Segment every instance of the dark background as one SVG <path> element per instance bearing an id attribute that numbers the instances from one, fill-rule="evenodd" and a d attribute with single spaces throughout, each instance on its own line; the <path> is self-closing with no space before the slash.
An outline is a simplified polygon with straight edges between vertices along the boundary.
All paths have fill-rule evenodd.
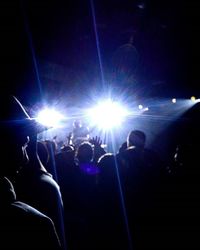
<path id="1" fill-rule="evenodd" d="M 196 1 L 164 1 L 108 0 L 93 0 L 95 12 L 101 58 L 104 75 L 105 85 L 117 90 L 121 90 L 141 96 L 155 97 L 177 97 L 188 98 L 192 95 L 199 96 L 199 16 L 200 4 Z M 90 0 L 58 1 L 28 1 L 18 1 L 2 0 L 0 4 L 1 60 L 1 92 L 15 93 L 24 100 L 32 102 L 43 97 L 55 96 L 61 98 L 66 93 L 79 99 L 86 97 L 91 88 L 101 90 L 103 85 L 95 36 L 91 4 Z"/>

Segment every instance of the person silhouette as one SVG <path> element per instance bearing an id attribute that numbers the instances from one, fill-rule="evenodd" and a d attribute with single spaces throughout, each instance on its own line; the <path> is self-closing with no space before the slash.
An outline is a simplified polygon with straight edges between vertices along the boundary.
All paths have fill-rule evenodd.
<path id="1" fill-rule="evenodd" d="M 0 217 L 1 222 L 0 227 L 1 240 L 0 245 L 0 249 L 31 249 L 29 248 L 37 249 L 46 248 L 54 250 L 60 249 L 60 243 L 53 223 L 51 219 L 34 208 L 18 200 L 12 183 L 10 180 L 14 180 L 15 173 L 20 169 L 21 164 L 26 163 L 27 157 L 26 151 L 29 141 L 28 136 L 32 133 L 36 133 L 35 121 L 30 118 L 16 98 L 12 96 L 4 96 L 1 100 L 1 104 L 4 105 L 0 112 L 0 134 L 1 138 L 0 142 L 1 154 L 1 160 L 2 162 L 0 170 Z"/>
<path id="2" fill-rule="evenodd" d="M 89 139 L 89 128 L 83 124 L 84 123 L 80 120 L 75 120 L 73 124 L 73 129 L 71 135 L 72 144 L 74 144 L 77 148 L 82 142 L 90 140 Z"/>

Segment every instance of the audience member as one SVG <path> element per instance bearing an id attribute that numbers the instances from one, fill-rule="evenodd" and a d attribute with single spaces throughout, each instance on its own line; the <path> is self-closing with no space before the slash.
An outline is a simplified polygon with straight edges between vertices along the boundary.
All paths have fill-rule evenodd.
<path id="1" fill-rule="evenodd" d="M 34 208 L 18 200 L 11 182 L 8 178 L 13 180 L 16 173 L 23 164 L 26 163 L 27 156 L 26 152 L 29 140 L 28 139 L 29 135 L 36 132 L 35 122 L 27 115 L 24 109 L 17 99 L 13 97 L 4 98 L 3 100 L 4 107 L 3 112 L 0 112 L 0 117 L 1 153 L 2 165 L 0 171 L 0 190 L 1 204 L 0 202 L 1 213 L 0 217 L 1 222 L 0 227 L 1 238 L 0 249 L 39 249 L 44 248 L 56 250 L 56 249 L 60 249 L 60 244 L 52 220 Z"/>

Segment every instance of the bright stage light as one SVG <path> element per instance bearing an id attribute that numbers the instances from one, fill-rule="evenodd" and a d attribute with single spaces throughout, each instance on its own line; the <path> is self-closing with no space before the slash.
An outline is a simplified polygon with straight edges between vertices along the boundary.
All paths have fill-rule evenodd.
<path id="1" fill-rule="evenodd" d="M 194 96 L 192 96 L 191 99 L 191 101 L 195 102 L 196 101 L 196 97 Z"/>
<path id="2" fill-rule="evenodd" d="M 111 100 L 107 100 L 105 101 L 100 103 L 95 107 L 89 110 L 88 113 L 90 119 L 92 124 L 96 126 L 101 129 L 111 129 L 111 128 L 119 126 L 123 121 L 128 114 L 128 111 L 118 103 Z"/>
<path id="3" fill-rule="evenodd" d="M 59 127 L 61 123 L 61 121 L 65 118 L 60 113 L 53 109 L 46 108 L 42 110 L 38 113 L 38 114 L 36 118 L 36 121 L 41 124 L 45 126 L 53 127 L 56 128 L 54 127 Z"/>
<path id="4" fill-rule="evenodd" d="M 176 103 L 176 98 L 173 98 L 172 101 L 172 103 Z"/>
<path id="5" fill-rule="evenodd" d="M 143 105 L 138 105 L 138 107 L 140 110 L 143 109 Z"/>

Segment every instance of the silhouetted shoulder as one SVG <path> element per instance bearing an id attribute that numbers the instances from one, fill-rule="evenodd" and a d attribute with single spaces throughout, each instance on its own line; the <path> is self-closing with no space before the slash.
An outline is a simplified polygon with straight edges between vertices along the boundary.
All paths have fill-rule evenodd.
<path id="1" fill-rule="evenodd" d="M 0 231 L 2 239 L 2 242 L 0 246 L 1 249 L 43 249 L 47 249 L 46 248 L 54 250 L 60 250 L 60 244 L 55 230 L 54 225 L 50 218 L 49 218 L 37 210 L 30 206 L 24 203 L 20 202 L 14 202 L 8 206 L 4 208 L 6 210 L 1 210 L 1 227 Z"/>
<path id="2" fill-rule="evenodd" d="M 10 181 L 4 178 L 1 183 L 1 191 L 3 191 L 4 195 L 1 200 L 0 209 L 1 207 L 0 218 L 1 223 L 0 226 L 0 237 L 1 235 L 0 249 L 43 249 L 49 249 L 56 250 L 60 249 L 60 243 L 58 239 L 57 234 L 55 230 L 54 225 L 50 218 L 40 212 L 34 208 L 22 202 L 15 200 L 14 190 L 12 185 Z"/>

